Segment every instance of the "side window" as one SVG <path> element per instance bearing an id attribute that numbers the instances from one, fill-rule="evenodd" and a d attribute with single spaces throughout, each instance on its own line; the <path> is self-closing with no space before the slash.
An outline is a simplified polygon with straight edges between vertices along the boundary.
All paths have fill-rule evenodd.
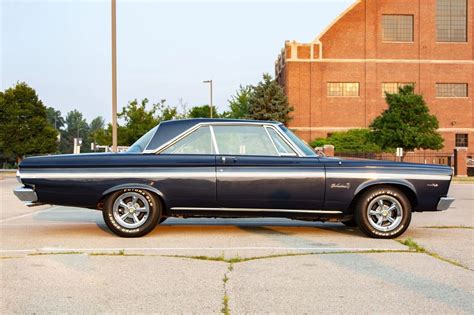
<path id="1" fill-rule="evenodd" d="M 222 125 L 220 126 L 213 126 L 214 133 L 216 138 L 217 145 L 220 154 L 239 155 L 251 155 L 274 156 L 278 156 L 278 154 L 263 126 L 228 126 Z"/>
<path id="2" fill-rule="evenodd" d="M 276 148 L 280 155 L 285 156 L 296 156 L 296 153 L 291 148 L 281 137 L 273 128 L 266 128 Z"/>
<path id="3" fill-rule="evenodd" d="M 211 134 L 209 126 L 204 126 L 206 127 L 201 127 L 176 143 L 164 150 L 161 154 L 215 154 L 215 151 Z"/>

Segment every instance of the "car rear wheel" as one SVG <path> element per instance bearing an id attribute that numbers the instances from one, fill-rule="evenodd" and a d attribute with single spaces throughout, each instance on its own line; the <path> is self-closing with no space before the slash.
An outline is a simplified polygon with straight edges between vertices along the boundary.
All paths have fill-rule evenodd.
<path id="1" fill-rule="evenodd" d="M 367 235 L 374 238 L 383 238 L 388 239 L 397 237 L 404 233 L 410 224 L 412 211 L 410 202 L 404 194 L 399 190 L 393 187 L 377 187 L 366 192 L 362 195 L 358 202 L 356 210 L 356 217 L 357 223 L 361 231 Z"/>
<path id="2" fill-rule="evenodd" d="M 116 234 L 122 237 L 139 237 L 147 234 L 155 228 L 161 216 L 162 208 L 160 201 L 152 194 L 146 190 L 138 189 L 123 189 L 112 194 L 107 198 L 104 205 L 103 214 L 104 220 L 108 227 Z"/>

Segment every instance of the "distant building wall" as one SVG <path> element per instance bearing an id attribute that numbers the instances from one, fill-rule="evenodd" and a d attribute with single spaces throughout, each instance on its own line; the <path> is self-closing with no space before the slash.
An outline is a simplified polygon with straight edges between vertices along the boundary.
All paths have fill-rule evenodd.
<path id="1" fill-rule="evenodd" d="M 474 17 L 474 0 L 466 0 L 467 21 L 466 40 L 457 42 L 439 42 L 436 21 L 437 0 L 361 0 L 356 2 L 311 43 L 300 43 L 293 41 L 287 41 L 275 65 L 277 79 L 284 88 L 290 103 L 294 107 L 293 120 L 288 125 L 307 141 L 320 137 L 324 137 L 333 132 L 356 128 L 368 127 L 373 120 L 387 108 L 384 97 L 383 87 L 394 85 L 388 83 L 414 83 L 416 92 L 422 94 L 428 105 L 432 114 L 436 115 L 440 123 L 439 131 L 445 140 L 445 147 L 442 151 L 451 152 L 456 145 L 456 134 L 460 145 L 467 134 L 468 152 L 474 152 Z M 328 96 L 328 84 L 337 83 L 335 87 L 336 91 L 341 83 L 356 83 L 360 86 L 358 95 L 346 96 Z M 437 84 L 457 84 L 455 88 L 461 97 L 441 97 L 437 96 Z M 398 31 L 400 27 L 396 26 L 391 34 L 390 23 L 399 18 L 405 21 L 405 33 Z M 386 40 L 391 36 L 411 39 L 403 42 Z M 438 89 L 451 88 L 451 85 L 442 85 Z M 467 85 L 466 94 L 458 92 Z M 412 34 L 407 33 L 411 27 Z M 458 4 L 460 0 L 452 0 Z"/>

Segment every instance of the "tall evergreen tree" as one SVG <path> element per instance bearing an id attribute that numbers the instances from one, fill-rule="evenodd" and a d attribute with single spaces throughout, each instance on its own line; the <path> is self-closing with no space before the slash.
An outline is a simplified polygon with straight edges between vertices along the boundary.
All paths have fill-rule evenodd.
<path id="1" fill-rule="evenodd" d="M 252 119 L 261 120 L 268 120 L 279 121 L 285 123 L 289 122 L 291 120 L 290 113 L 293 109 L 288 102 L 288 99 L 284 92 L 283 88 L 268 74 L 263 74 L 263 80 L 257 84 L 259 85 L 253 87 L 252 92 L 249 98 L 249 112 L 248 117 Z"/>
<path id="2" fill-rule="evenodd" d="M 381 146 L 383 150 L 388 150 L 400 147 L 408 151 L 416 149 L 427 149 L 438 150 L 443 147 L 443 139 L 437 131 L 439 124 L 437 118 L 429 113 L 429 109 L 426 104 L 422 95 L 414 94 L 414 86 L 408 85 L 399 89 L 399 92 L 395 94 L 386 94 L 386 101 L 390 107 L 372 122 L 371 127 L 373 131 L 372 136 L 374 142 Z"/>
<path id="3" fill-rule="evenodd" d="M 230 106 L 230 113 L 228 113 L 228 117 L 238 119 L 247 117 L 249 114 L 249 99 L 251 95 L 252 91 L 252 86 L 243 86 L 241 85 L 236 93 L 236 95 L 231 98 L 228 102 Z"/>
<path id="4" fill-rule="evenodd" d="M 41 101 L 33 88 L 29 87 L 25 82 L 17 83 L 15 87 L 10 88 L 0 93 L 0 154 L 5 157 L 11 156 L 15 158 L 17 162 L 21 161 L 25 155 L 53 153 L 57 150 L 57 132 L 48 122 L 46 114 L 46 108 Z"/>

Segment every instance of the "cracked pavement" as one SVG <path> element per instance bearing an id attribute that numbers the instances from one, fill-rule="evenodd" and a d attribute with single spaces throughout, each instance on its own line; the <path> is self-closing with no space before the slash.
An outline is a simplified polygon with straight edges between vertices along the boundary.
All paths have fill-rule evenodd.
<path id="1" fill-rule="evenodd" d="M 457 200 L 448 211 L 437 213 L 414 213 L 410 228 L 400 239 L 410 238 L 431 253 L 438 255 L 441 259 L 414 251 L 394 240 L 379 240 L 367 238 L 356 229 L 348 228 L 341 224 L 304 222 L 281 219 L 168 219 L 147 237 L 132 239 L 117 238 L 108 231 L 99 212 L 85 209 L 46 206 L 27 208 L 13 196 L 11 191 L 17 184 L 14 178 L 7 177 L 0 181 L 1 192 L 0 215 L 0 313 L 78 312 L 211 313 L 358 313 L 362 312 L 407 313 L 474 313 L 474 213 L 474 184 L 454 184 L 450 192 Z M 465 267 L 458 266 L 448 261 L 453 261 Z"/>

